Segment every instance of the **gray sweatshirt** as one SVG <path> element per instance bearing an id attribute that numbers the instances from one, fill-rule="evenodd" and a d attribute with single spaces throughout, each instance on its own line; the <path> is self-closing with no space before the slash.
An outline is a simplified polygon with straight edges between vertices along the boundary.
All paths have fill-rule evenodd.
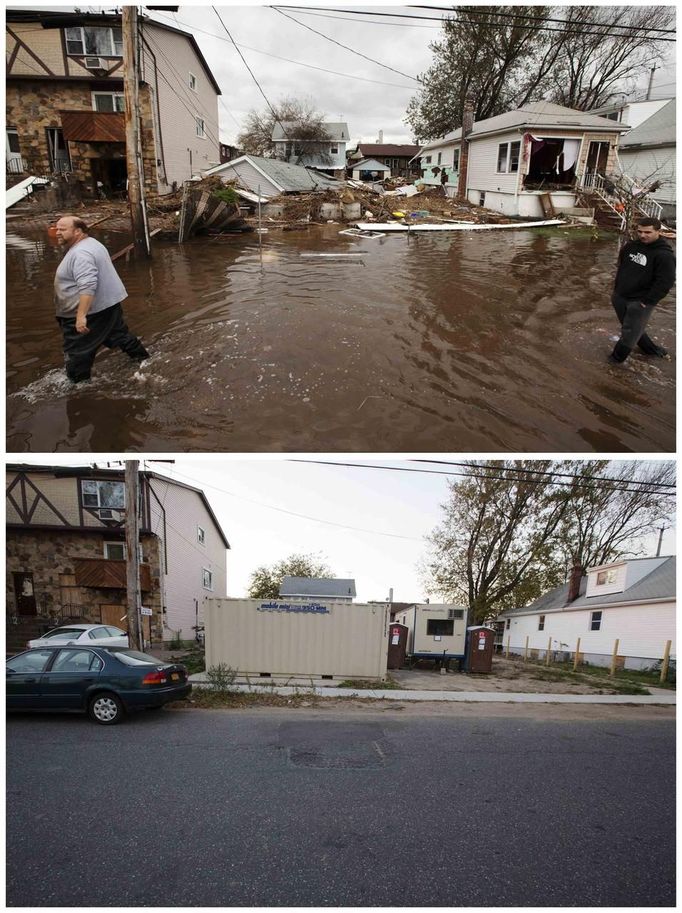
<path id="1" fill-rule="evenodd" d="M 104 310 L 120 302 L 127 297 L 127 292 L 113 265 L 107 249 L 98 241 L 91 237 L 87 237 L 68 249 L 56 272 L 54 285 L 56 312 L 57 316 L 66 317 L 76 317 L 80 294 L 94 295 L 94 299 L 88 313 L 93 314 Z"/>

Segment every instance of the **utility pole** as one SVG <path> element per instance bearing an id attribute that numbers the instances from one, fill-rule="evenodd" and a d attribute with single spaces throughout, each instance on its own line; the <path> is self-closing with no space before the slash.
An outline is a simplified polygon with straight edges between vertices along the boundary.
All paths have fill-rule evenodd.
<path id="1" fill-rule="evenodd" d="M 126 460 L 125 465 L 125 496 L 126 510 L 125 519 L 126 553 L 127 621 L 130 648 L 143 651 L 143 641 L 141 635 L 140 610 L 141 606 L 139 572 L 139 520 L 138 516 L 139 494 L 139 481 L 138 474 L 139 460 Z"/>
<path id="2" fill-rule="evenodd" d="M 139 81 L 138 62 L 138 27 L 137 8 L 133 6 L 122 6 L 122 19 L 126 142 L 128 193 L 134 248 L 135 253 L 147 257 L 151 257 L 151 250 L 144 197 L 144 179 L 140 135 Z"/>
<path id="3" fill-rule="evenodd" d="M 650 74 L 646 97 L 646 101 L 650 100 L 650 96 L 652 88 L 655 69 L 659 68 L 655 65 L 650 69 Z"/>
<path id="4" fill-rule="evenodd" d="M 662 527 L 663 528 L 659 528 L 659 533 L 658 544 L 656 553 L 656 557 L 659 557 L 661 553 L 662 541 L 664 532 L 666 528 Z"/>

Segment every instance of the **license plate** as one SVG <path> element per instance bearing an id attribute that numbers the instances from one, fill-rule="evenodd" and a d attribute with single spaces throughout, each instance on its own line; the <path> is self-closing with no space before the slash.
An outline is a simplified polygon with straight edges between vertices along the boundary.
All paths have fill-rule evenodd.
<path id="1" fill-rule="evenodd" d="M 176 672 L 175 672 L 171 674 L 171 679 L 172 681 L 176 681 L 180 679 L 180 674 Z"/>

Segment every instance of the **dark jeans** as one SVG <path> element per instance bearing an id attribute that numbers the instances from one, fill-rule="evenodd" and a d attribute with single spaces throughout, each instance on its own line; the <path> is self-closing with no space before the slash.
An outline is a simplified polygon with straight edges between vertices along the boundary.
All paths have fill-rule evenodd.
<path id="1" fill-rule="evenodd" d="M 70 380 L 75 383 L 89 379 L 96 354 L 101 346 L 112 348 L 118 347 L 134 360 L 142 360 L 149 355 L 139 339 L 130 333 L 124 320 L 121 303 L 87 317 L 88 333 L 80 334 L 75 329 L 76 318 L 57 317 L 63 336 L 63 344 L 66 372 Z"/>
<path id="2" fill-rule="evenodd" d="M 655 309 L 655 305 L 642 307 L 640 301 L 628 299 L 614 293 L 611 300 L 621 325 L 621 334 L 612 354 L 613 359 L 623 362 L 636 344 L 646 355 L 662 356 L 666 354 L 666 350 L 654 343 L 644 331 Z"/>

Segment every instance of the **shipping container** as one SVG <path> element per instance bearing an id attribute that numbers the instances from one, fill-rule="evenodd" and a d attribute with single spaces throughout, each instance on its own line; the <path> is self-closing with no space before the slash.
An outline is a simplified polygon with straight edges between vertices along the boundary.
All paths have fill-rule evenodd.
<path id="1" fill-rule="evenodd" d="M 466 607 L 449 604 L 416 604 L 396 614 L 395 621 L 408 627 L 407 654 L 410 660 L 424 658 L 448 661 L 452 659 L 464 660 L 466 645 L 466 629 L 467 611 Z"/>
<path id="2" fill-rule="evenodd" d="M 338 603 L 331 601 L 279 596 L 273 599 L 209 599 L 205 611 L 205 641 L 207 669 L 222 663 L 243 676 L 289 680 L 299 677 L 339 680 L 350 679 L 386 679 L 388 640 L 388 606 L 380 604 Z"/>

